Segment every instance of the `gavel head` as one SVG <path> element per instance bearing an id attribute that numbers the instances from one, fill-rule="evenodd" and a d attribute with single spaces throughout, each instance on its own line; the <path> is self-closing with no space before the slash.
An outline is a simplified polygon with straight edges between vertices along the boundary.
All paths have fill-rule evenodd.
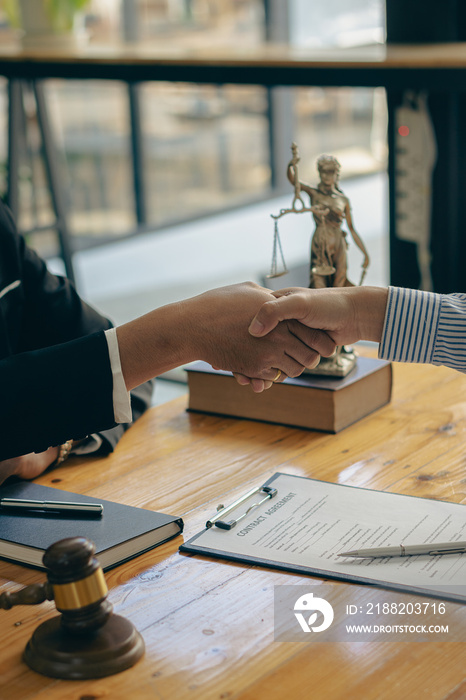
<path id="1" fill-rule="evenodd" d="M 95 556 L 95 545 L 85 537 L 73 537 L 58 541 L 49 547 L 44 555 L 43 560 L 44 565 L 47 569 L 47 575 L 49 583 L 52 587 L 55 604 L 58 611 L 62 613 L 62 625 L 75 633 L 87 633 L 102 626 L 112 613 L 112 605 L 107 599 L 108 590 L 102 569 Z"/>

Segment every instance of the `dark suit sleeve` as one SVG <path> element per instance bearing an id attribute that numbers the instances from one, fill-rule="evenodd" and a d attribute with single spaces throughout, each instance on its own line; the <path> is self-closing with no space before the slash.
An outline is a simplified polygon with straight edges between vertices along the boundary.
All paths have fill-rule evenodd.
<path id="1" fill-rule="evenodd" d="M 113 326 L 112 322 L 82 300 L 68 279 L 51 274 L 37 255 L 26 247 L 25 252 L 26 268 L 34 272 L 26 277 L 30 280 L 30 287 L 26 290 L 28 300 L 27 325 L 28 329 L 26 343 L 43 344 L 44 332 L 50 342 L 63 342 L 63 340 L 91 334 L 101 329 L 106 330 Z M 138 419 L 150 405 L 153 391 L 154 379 L 132 390 L 131 395 L 131 403 L 133 422 Z M 121 437 L 131 424 L 119 424 L 108 430 L 91 432 L 99 432 L 103 441 L 98 453 L 103 454 L 111 453 Z"/>
<path id="2" fill-rule="evenodd" d="M 108 354 L 107 342 L 103 331 L 63 344 L 13 355 L 0 361 L 0 381 L 3 395 L 0 404 L 0 420 L 2 435 L 0 442 L 0 460 L 30 452 L 40 452 L 53 445 L 61 444 L 69 439 L 79 439 L 91 433 L 110 428 L 115 425 L 114 421 L 112 393 L 113 381 Z"/>
<path id="3" fill-rule="evenodd" d="M 81 439 L 92 433 L 99 433 L 104 441 L 98 453 L 107 454 L 113 450 L 121 436 L 130 424 L 115 424 L 113 405 L 113 380 L 105 335 L 103 331 L 48 348 L 17 354 L 0 361 L 0 385 L 2 389 L 2 400 L 0 404 L 0 422 L 2 435 L 0 441 L 0 460 L 32 452 L 41 452 L 53 445 L 59 445 L 70 439 Z M 150 406 L 152 382 L 147 382 L 130 393 L 134 421 Z"/>
<path id="4" fill-rule="evenodd" d="M 82 300 L 68 279 L 50 274 L 44 261 L 31 250 L 17 233 L 8 210 L 0 205 L 0 275 L 3 287 L 18 278 L 20 285 L 4 298 L 0 306 L 0 384 L 2 395 L 0 403 L 0 459 L 33 451 L 38 452 L 72 438 L 78 439 L 97 432 L 102 435 L 103 442 L 100 452 L 107 453 L 112 450 L 128 425 L 115 425 L 113 414 L 113 381 L 104 331 L 112 326 L 111 322 Z M 134 421 L 150 406 L 153 382 L 149 382 L 130 392 Z"/>

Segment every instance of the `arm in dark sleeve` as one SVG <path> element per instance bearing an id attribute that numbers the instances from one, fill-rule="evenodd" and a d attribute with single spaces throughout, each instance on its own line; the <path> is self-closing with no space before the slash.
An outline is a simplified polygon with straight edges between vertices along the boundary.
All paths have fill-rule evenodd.
<path id="1" fill-rule="evenodd" d="M 82 300 L 69 280 L 50 273 L 37 255 L 26 248 L 27 264 L 35 270 L 36 284 L 41 292 L 28 293 L 29 303 L 29 333 L 40 339 L 44 331 L 43 324 L 47 324 L 47 333 L 56 343 L 74 337 L 82 336 L 93 333 L 101 329 L 106 330 L 112 327 L 112 322 Z M 151 380 L 131 391 L 131 402 L 133 421 L 137 420 L 150 405 L 155 380 Z M 130 423 L 116 425 L 112 429 L 102 432 L 98 431 L 103 441 L 98 451 L 99 455 L 112 452 L 124 432 L 130 427 Z M 42 317 L 42 325 L 38 325 L 37 320 Z M 43 314 L 46 307 L 47 313 Z"/>
<path id="2" fill-rule="evenodd" d="M 113 416 L 112 381 L 107 344 L 102 331 L 112 327 L 111 322 L 82 300 L 68 279 L 49 273 L 44 261 L 32 250 L 18 234 L 9 210 L 0 203 L 0 279 L 4 288 L 12 282 L 20 285 L 1 300 L 0 309 L 0 375 L 1 401 L 10 413 L 6 423 L 0 410 L 0 450 L 3 455 L 2 444 L 8 427 L 17 435 L 15 444 L 18 445 L 18 432 L 22 434 L 23 448 L 16 455 L 62 443 L 71 438 L 83 437 L 90 433 L 100 432 L 103 440 L 100 451 L 106 453 L 112 450 L 128 425 L 115 425 Z M 40 430 L 44 429 L 41 413 L 41 404 L 46 400 L 50 412 L 43 419 L 51 420 L 55 411 L 60 424 L 60 403 L 53 406 L 47 400 L 64 380 L 71 394 L 77 388 L 75 404 L 77 409 L 88 412 L 89 421 L 84 415 L 77 423 L 69 424 L 69 433 L 45 432 L 43 441 L 32 440 L 32 435 L 40 436 Z M 149 407 L 154 382 L 148 382 L 131 392 L 134 421 Z M 103 393 L 105 393 L 106 409 L 105 420 L 94 421 L 99 412 Z M 85 337 L 99 334 L 98 354 L 93 360 L 93 352 L 97 350 L 95 339 L 84 342 Z M 83 400 L 85 396 L 99 396 L 94 403 L 95 411 Z M 34 412 L 22 411 L 25 400 L 34 407 Z M 47 382 L 54 388 L 40 395 Z M 82 357 L 76 348 L 87 348 Z M 80 380 L 76 381 L 76 370 Z M 83 422 L 89 427 L 85 431 Z"/>
<path id="3" fill-rule="evenodd" d="M 105 336 L 103 331 L 67 343 L 10 356 L 0 362 L 0 385 L 2 389 L 2 399 L 0 403 L 0 424 L 2 433 L 0 441 L 0 460 L 32 452 L 41 452 L 53 445 L 61 444 L 69 439 L 80 439 L 90 433 L 108 429 L 114 426 L 113 395 L 113 380 Z"/>

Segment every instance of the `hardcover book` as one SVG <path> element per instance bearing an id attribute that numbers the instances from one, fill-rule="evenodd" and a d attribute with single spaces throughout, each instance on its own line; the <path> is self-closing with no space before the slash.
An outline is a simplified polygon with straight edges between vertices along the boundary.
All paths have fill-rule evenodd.
<path id="1" fill-rule="evenodd" d="M 212 369 L 207 363 L 199 362 L 187 368 L 189 392 L 188 410 L 251 419 L 332 433 L 336 433 L 390 402 L 392 386 L 392 370 L 391 363 L 373 358 L 358 357 L 356 367 L 344 378 L 327 377 L 316 375 L 302 375 L 296 378 L 288 378 L 282 383 L 275 384 L 269 389 L 259 394 L 254 393 L 250 387 L 240 386 L 231 373 Z"/>
<path id="2" fill-rule="evenodd" d="M 101 517 L 92 517 L 42 511 L 12 511 L 0 507 L 0 558 L 8 559 L 16 563 L 43 569 L 42 558 L 47 548 L 56 541 L 69 537 L 84 536 L 96 544 L 96 556 L 104 570 L 115 566 L 159 545 L 181 533 L 183 529 L 183 522 L 181 518 L 152 511 L 120 504 L 98 498 L 73 493 L 29 482 L 20 482 L 6 485 L 0 487 L 0 498 L 12 498 L 45 501 L 64 501 L 90 503 L 102 503 L 104 512 Z"/>

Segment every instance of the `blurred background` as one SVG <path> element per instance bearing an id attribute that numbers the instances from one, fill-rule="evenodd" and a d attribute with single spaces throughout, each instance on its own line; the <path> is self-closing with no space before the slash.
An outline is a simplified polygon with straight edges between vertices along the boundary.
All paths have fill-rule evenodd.
<path id="1" fill-rule="evenodd" d="M 82 295 L 119 323 L 158 306 L 221 284 L 250 279 L 266 283 L 272 253 L 273 227 L 270 215 L 291 204 L 293 190 L 285 178 L 292 140 L 297 142 L 301 157 L 299 179 L 317 183 L 316 160 L 321 153 L 335 154 L 342 166 L 341 187 L 351 198 L 355 226 L 373 257 L 367 281 L 378 284 L 388 283 L 387 144 L 387 107 L 383 88 L 267 88 L 251 85 L 205 85 L 155 82 L 138 84 L 139 136 L 143 145 L 144 212 L 135 200 L 130 158 L 132 132 L 127 85 L 113 81 L 49 80 L 43 84 L 53 133 L 59 154 L 76 282 Z M 259 0 L 92 0 L 83 6 L 78 19 L 89 44 L 104 45 L 119 42 L 149 44 L 168 51 L 256 46 L 271 38 L 296 46 L 330 49 L 385 42 L 385 4 L 383 0 L 331 0 L 310 3 L 304 0 L 281 3 Z M 53 216 L 34 101 L 25 88 L 19 175 L 19 227 L 55 270 L 61 271 L 56 230 L 46 228 Z M 280 223 L 283 251 L 291 275 L 281 277 L 276 288 L 294 283 L 306 284 L 312 222 L 308 217 L 289 216 Z M 7 82 L 0 77 L 0 195 L 7 189 Z M 19 31 L 10 0 L 0 3 L 0 43 L 17 40 Z M 359 251 L 350 249 L 350 279 L 359 282 L 361 260 Z M 279 124 L 271 124 L 271 103 L 282 116 Z"/>

